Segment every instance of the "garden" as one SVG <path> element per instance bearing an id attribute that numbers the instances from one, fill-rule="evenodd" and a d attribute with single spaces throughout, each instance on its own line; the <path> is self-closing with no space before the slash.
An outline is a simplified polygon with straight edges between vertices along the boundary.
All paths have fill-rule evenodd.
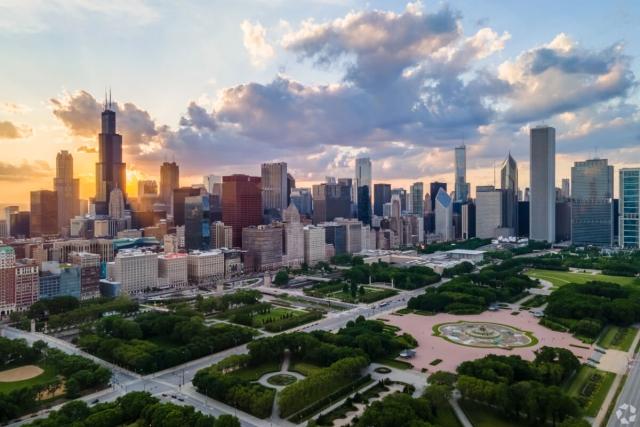
<path id="1" fill-rule="evenodd" d="M 141 314 L 131 320 L 116 316 L 106 317 L 82 329 L 80 336 L 77 340 L 78 347 L 101 358 L 138 373 L 146 374 L 171 367 L 251 341 L 257 332 L 249 328 L 221 323 L 206 327 L 202 318 L 192 311 L 184 310 L 173 313 L 157 312 L 153 311 Z"/>
<path id="2" fill-rule="evenodd" d="M 146 392 L 131 392 L 111 402 L 101 403 L 91 406 L 83 401 L 78 400 L 65 404 L 61 409 L 51 412 L 47 418 L 36 420 L 26 426 L 33 427 L 94 427 L 99 426 L 106 427 L 129 426 L 157 426 L 161 427 L 176 426 L 221 427 L 241 427 L 238 419 L 230 415 L 222 415 L 217 418 L 194 410 L 193 406 L 181 406 L 170 403 L 161 403 L 159 399 Z"/>
<path id="3" fill-rule="evenodd" d="M 37 341 L 31 347 L 23 340 L 13 340 L 0 337 L 0 415 L 0 422 L 5 422 L 34 411 L 46 405 L 51 406 L 62 400 L 76 398 L 83 394 L 106 387 L 111 377 L 111 372 L 92 361 L 77 355 L 68 355 L 59 350 L 50 348 L 43 341 Z"/>
<path id="4" fill-rule="evenodd" d="M 397 295 L 399 293 L 392 289 L 378 288 L 370 286 L 359 285 L 355 283 L 349 284 L 339 280 L 335 280 L 327 283 L 319 283 L 304 289 L 305 295 L 321 298 L 331 298 L 339 300 L 343 302 L 352 303 L 371 303 Z"/>
<path id="5" fill-rule="evenodd" d="M 640 283 L 638 279 L 634 277 L 619 276 L 569 271 L 559 271 L 539 269 L 530 269 L 525 273 L 529 276 L 538 279 L 546 280 L 552 283 L 556 289 L 569 283 L 582 284 L 594 281 L 598 281 L 618 284 L 624 286 L 628 286 Z"/>

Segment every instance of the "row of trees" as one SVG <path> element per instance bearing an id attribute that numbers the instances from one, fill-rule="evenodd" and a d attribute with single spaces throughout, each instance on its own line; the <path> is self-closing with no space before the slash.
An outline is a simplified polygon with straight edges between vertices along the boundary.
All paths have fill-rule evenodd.
<path id="1" fill-rule="evenodd" d="M 204 298 L 200 295 L 196 298 L 195 307 L 198 312 L 205 314 L 216 312 L 224 312 L 235 307 L 236 308 L 241 306 L 257 304 L 262 298 L 262 294 L 256 290 L 240 290 L 231 294 L 226 294 L 220 297 L 212 297 Z"/>
<path id="2" fill-rule="evenodd" d="M 122 314 L 134 313 L 138 311 L 139 307 L 138 303 L 126 297 L 110 298 L 99 298 L 82 302 L 76 308 L 69 310 L 64 309 L 69 302 L 71 297 L 67 298 L 55 299 L 53 303 L 43 300 L 32 310 L 30 310 L 30 314 L 36 318 L 42 315 L 44 310 L 49 310 L 50 314 L 48 324 L 51 329 L 70 326 L 79 325 L 94 321 L 102 317 L 104 313 L 115 312 Z"/>
<path id="3" fill-rule="evenodd" d="M 84 401 L 74 401 L 66 404 L 60 410 L 51 412 L 47 418 L 37 420 L 27 426 L 36 427 L 112 427 L 140 425 L 159 427 L 189 426 L 198 427 L 241 427 L 238 419 L 229 415 L 222 415 L 217 418 L 197 412 L 192 406 L 180 406 L 169 403 L 162 403 L 156 398 L 145 392 L 131 392 L 110 403 L 103 403 L 90 407 Z"/>
<path id="4" fill-rule="evenodd" d="M 495 408 L 508 418 L 523 420 L 532 425 L 545 425 L 550 423 L 555 426 L 559 422 L 579 415 L 580 411 L 578 402 L 563 391 L 560 385 L 574 374 L 580 365 L 579 360 L 567 349 L 544 347 L 536 353 L 534 362 L 525 361 L 518 356 L 506 356 L 490 355 L 480 359 L 463 363 L 457 368 L 458 376 L 456 386 L 463 398 L 472 400 Z"/>
<path id="5" fill-rule="evenodd" d="M 83 331 L 77 343 L 84 350 L 110 361 L 140 373 L 148 373 L 163 369 L 251 341 L 255 331 L 239 326 L 220 324 L 207 327 L 199 316 L 191 316 L 187 313 L 170 313 L 148 312 L 137 316 L 134 321 L 111 316 L 97 322 L 92 329 Z"/>
<path id="6" fill-rule="evenodd" d="M 385 282 L 390 283 L 393 281 L 395 287 L 409 290 L 424 287 L 436 283 L 440 280 L 440 276 L 430 268 L 422 266 L 414 266 L 407 268 L 401 268 L 390 266 L 388 263 L 378 262 L 379 263 L 354 265 L 353 267 L 344 273 L 344 277 L 352 283 L 365 284 L 369 283 L 370 279 L 375 282 Z"/>
<path id="7" fill-rule="evenodd" d="M 105 368 L 88 359 L 75 355 L 68 355 L 59 350 L 50 348 L 42 341 L 37 341 L 30 347 L 25 340 L 11 340 L 4 338 L 0 338 L 0 354 L 2 358 L 2 369 L 12 366 L 28 364 L 35 364 L 46 365 L 47 369 L 53 370 L 57 375 L 56 379 L 49 382 L 44 382 L 15 389 L 7 393 L 0 393 L 0 422 L 8 421 L 26 413 L 30 412 L 38 407 L 41 394 L 54 392 L 64 384 L 65 397 L 70 398 L 78 397 L 83 391 L 103 388 L 108 384 L 111 377 L 111 372 Z M 8 353 L 3 353 L 6 348 Z"/>
<path id="8" fill-rule="evenodd" d="M 335 362 L 328 367 L 320 370 L 297 382 L 287 387 L 280 392 L 278 396 L 278 403 L 281 417 L 286 418 L 305 408 L 320 399 L 338 389 L 349 384 L 362 376 L 362 372 L 369 362 L 365 357 L 360 356 L 358 357 L 350 357 L 341 359 Z"/>
<path id="9" fill-rule="evenodd" d="M 594 338 L 598 336 L 604 326 L 610 324 L 621 326 L 628 326 L 640 320 L 640 293 L 634 289 L 628 288 L 612 283 L 594 281 L 583 284 L 568 284 L 557 290 L 548 297 L 548 304 L 544 314 L 555 322 L 562 324 L 578 335 Z"/>

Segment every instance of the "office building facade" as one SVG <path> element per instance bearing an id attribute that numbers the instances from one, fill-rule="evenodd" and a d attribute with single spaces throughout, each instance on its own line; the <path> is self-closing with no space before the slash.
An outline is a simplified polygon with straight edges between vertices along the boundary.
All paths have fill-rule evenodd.
<path id="1" fill-rule="evenodd" d="M 391 199 L 391 184 L 378 183 L 380 184 L 374 184 L 374 207 L 373 211 L 376 216 L 384 216 L 383 208 L 385 203 L 390 203 Z"/>
<path id="2" fill-rule="evenodd" d="M 555 204 L 556 200 L 555 191 L 555 128 L 546 126 L 541 126 L 530 129 L 530 189 L 529 193 L 530 211 L 530 219 L 529 236 L 531 240 L 555 242 Z"/>
<path id="3" fill-rule="evenodd" d="M 624 168 L 619 171 L 619 247 L 634 249 L 640 248 L 640 168 Z"/>
<path id="4" fill-rule="evenodd" d="M 261 165 L 262 204 L 265 212 L 272 210 L 279 212 L 287 208 L 287 163 L 281 162 L 276 163 L 265 163 Z"/>
<path id="5" fill-rule="evenodd" d="M 58 234 L 58 222 L 57 215 L 58 201 L 56 191 L 41 190 L 39 191 L 31 191 L 30 196 L 31 205 L 30 212 L 30 228 L 29 236 L 34 237 L 54 236 Z"/>
<path id="6" fill-rule="evenodd" d="M 455 197 L 455 202 L 465 202 L 469 196 L 469 185 L 466 181 L 466 145 L 462 145 L 455 148 L 455 181 L 454 185 Z"/>
<path id="7" fill-rule="evenodd" d="M 574 163 L 571 171 L 571 240 L 574 245 L 590 245 L 608 247 L 613 245 L 614 222 L 613 213 L 613 187 L 614 171 L 606 159 L 593 159 Z"/>
<path id="8" fill-rule="evenodd" d="M 224 224 L 232 227 L 233 237 L 233 246 L 238 248 L 242 246 L 242 230 L 247 227 L 260 225 L 262 222 L 262 203 L 261 178 L 244 175 L 223 176 L 223 194 L 222 215 Z"/>
<path id="9" fill-rule="evenodd" d="M 116 113 L 109 99 L 109 103 L 105 101 L 104 111 L 101 114 L 101 132 L 98 137 L 99 141 L 99 160 L 96 164 L 96 192 L 94 201 L 95 203 L 96 214 L 107 215 L 108 209 L 111 192 L 116 188 L 121 189 L 126 201 L 126 165 L 123 161 L 122 154 L 122 136 L 117 133 L 116 128 Z"/>

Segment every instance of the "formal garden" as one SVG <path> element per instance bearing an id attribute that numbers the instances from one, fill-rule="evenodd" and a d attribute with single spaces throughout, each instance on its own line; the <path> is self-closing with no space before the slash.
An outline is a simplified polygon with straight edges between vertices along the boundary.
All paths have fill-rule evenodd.
<path id="1" fill-rule="evenodd" d="M 318 283 L 304 289 L 305 295 L 321 298 L 330 298 L 349 303 L 371 303 L 394 296 L 398 294 L 396 290 L 384 288 L 379 288 L 371 286 L 359 285 L 355 283 L 349 284 L 340 280 L 335 280 L 325 283 Z"/>
<path id="2" fill-rule="evenodd" d="M 206 326 L 201 316 L 193 310 L 183 309 L 172 313 L 151 311 L 139 315 L 132 319 L 128 319 L 118 316 L 105 317 L 82 329 L 76 344 L 83 350 L 137 373 L 146 374 L 171 367 L 251 341 L 257 333 L 254 329 L 223 323 Z"/>
<path id="3" fill-rule="evenodd" d="M 384 262 L 378 262 L 370 264 L 358 264 L 343 272 L 343 277 L 348 283 L 352 283 L 366 285 L 370 283 L 381 283 L 392 284 L 394 288 L 402 290 L 409 290 L 418 289 L 439 282 L 441 277 L 430 268 L 422 266 L 413 266 L 404 268 L 396 267 Z"/>
<path id="4" fill-rule="evenodd" d="M 215 319 L 225 320 L 229 322 L 258 329 L 262 329 L 268 332 L 277 333 L 321 319 L 325 311 L 314 309 L 299 309 L 276 302 L 262 302 L 263 295 L 259 292 L 254 290 L 243 290 L 232 294 L 227 294 L 221 297 L 197 298 L 195 304 L 196 310 L 206 316 Z"/>
<path id="5" fill-rule="evenodd" d="M 59 350 L 50 348 L 43 341 L 36 341 L 31 347 L 25 340 L 13 340 L 0 337 L 0 422 L 5 422 L 34 411 L 44 406 L 51 406 L 67 399 L 72 399 L 108 386 L 112 373 L 107 369 L 86 358 L 75 355 L 68 355 Z"/>
<path id="6" fill-rule="evenodd" d="M 330 404 L 372 382 L 363 372 L 371 361 L 395 357 L 404 349 L 415 346 L 415 340 L 406 334 L 398 335 L 395 329 L 386 328 L 382 322 L 366 320 L 361 317 L 336 333 L 321 331 L 285 334 L 259 339 L 248 344 L 249 352 L 244 355 L 230 357 L 208 368 L 198 371 L 193 380 L 194 387 L 201 393 L 259 417 L 264 418 L 271 416 L 274 399 L 277 399 L 278 416 L 297 423 L 306 420 Z M 292 361 L 289 370 L 303 376 L 289 384 L 276 387 L 269 387 L 257 382 L 267 372 L 277 372 L 286 355 Z"/>
<path id="7" fill-rule="evenodd" d="M 240 423 L 237 418 L 230 415 L 222 415 L 218 417 L 203 414 L 197 411 L 191 406 L 181 406 L 170 403 L 163 403 L 157 398 L 146 392 L 131 392 L 111 402 L 101 403 L 90 406 L 85 402 L 78 400 L 66 404 L 60 409 L 52 412 L 45 418 L 36 420 L 26 425 L 30 427 L 99 427 L 142 426 L 166 427 L 183 426 L 206 427 L 240 427 Z"/>

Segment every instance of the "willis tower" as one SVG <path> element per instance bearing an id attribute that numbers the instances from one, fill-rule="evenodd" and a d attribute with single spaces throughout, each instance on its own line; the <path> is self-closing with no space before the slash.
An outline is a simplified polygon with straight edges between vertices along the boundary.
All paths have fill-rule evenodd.
<path id="1" fill-rule="evenodd" d="M 122 162 L 122 136 L 116 133 L 116 113 L 112 108 L 111 97 L 109 93 L 109 100 L 105 99 L 104 110 L 101 115 L 101 132 L 99 135 L 99 161 L 96 165 L 96 187 L 95 204 L 96 214 L 101 215 L 107 215 L 111 191 L 118 188 L 122 191 L 126 201 L 126 164 Z"/>

